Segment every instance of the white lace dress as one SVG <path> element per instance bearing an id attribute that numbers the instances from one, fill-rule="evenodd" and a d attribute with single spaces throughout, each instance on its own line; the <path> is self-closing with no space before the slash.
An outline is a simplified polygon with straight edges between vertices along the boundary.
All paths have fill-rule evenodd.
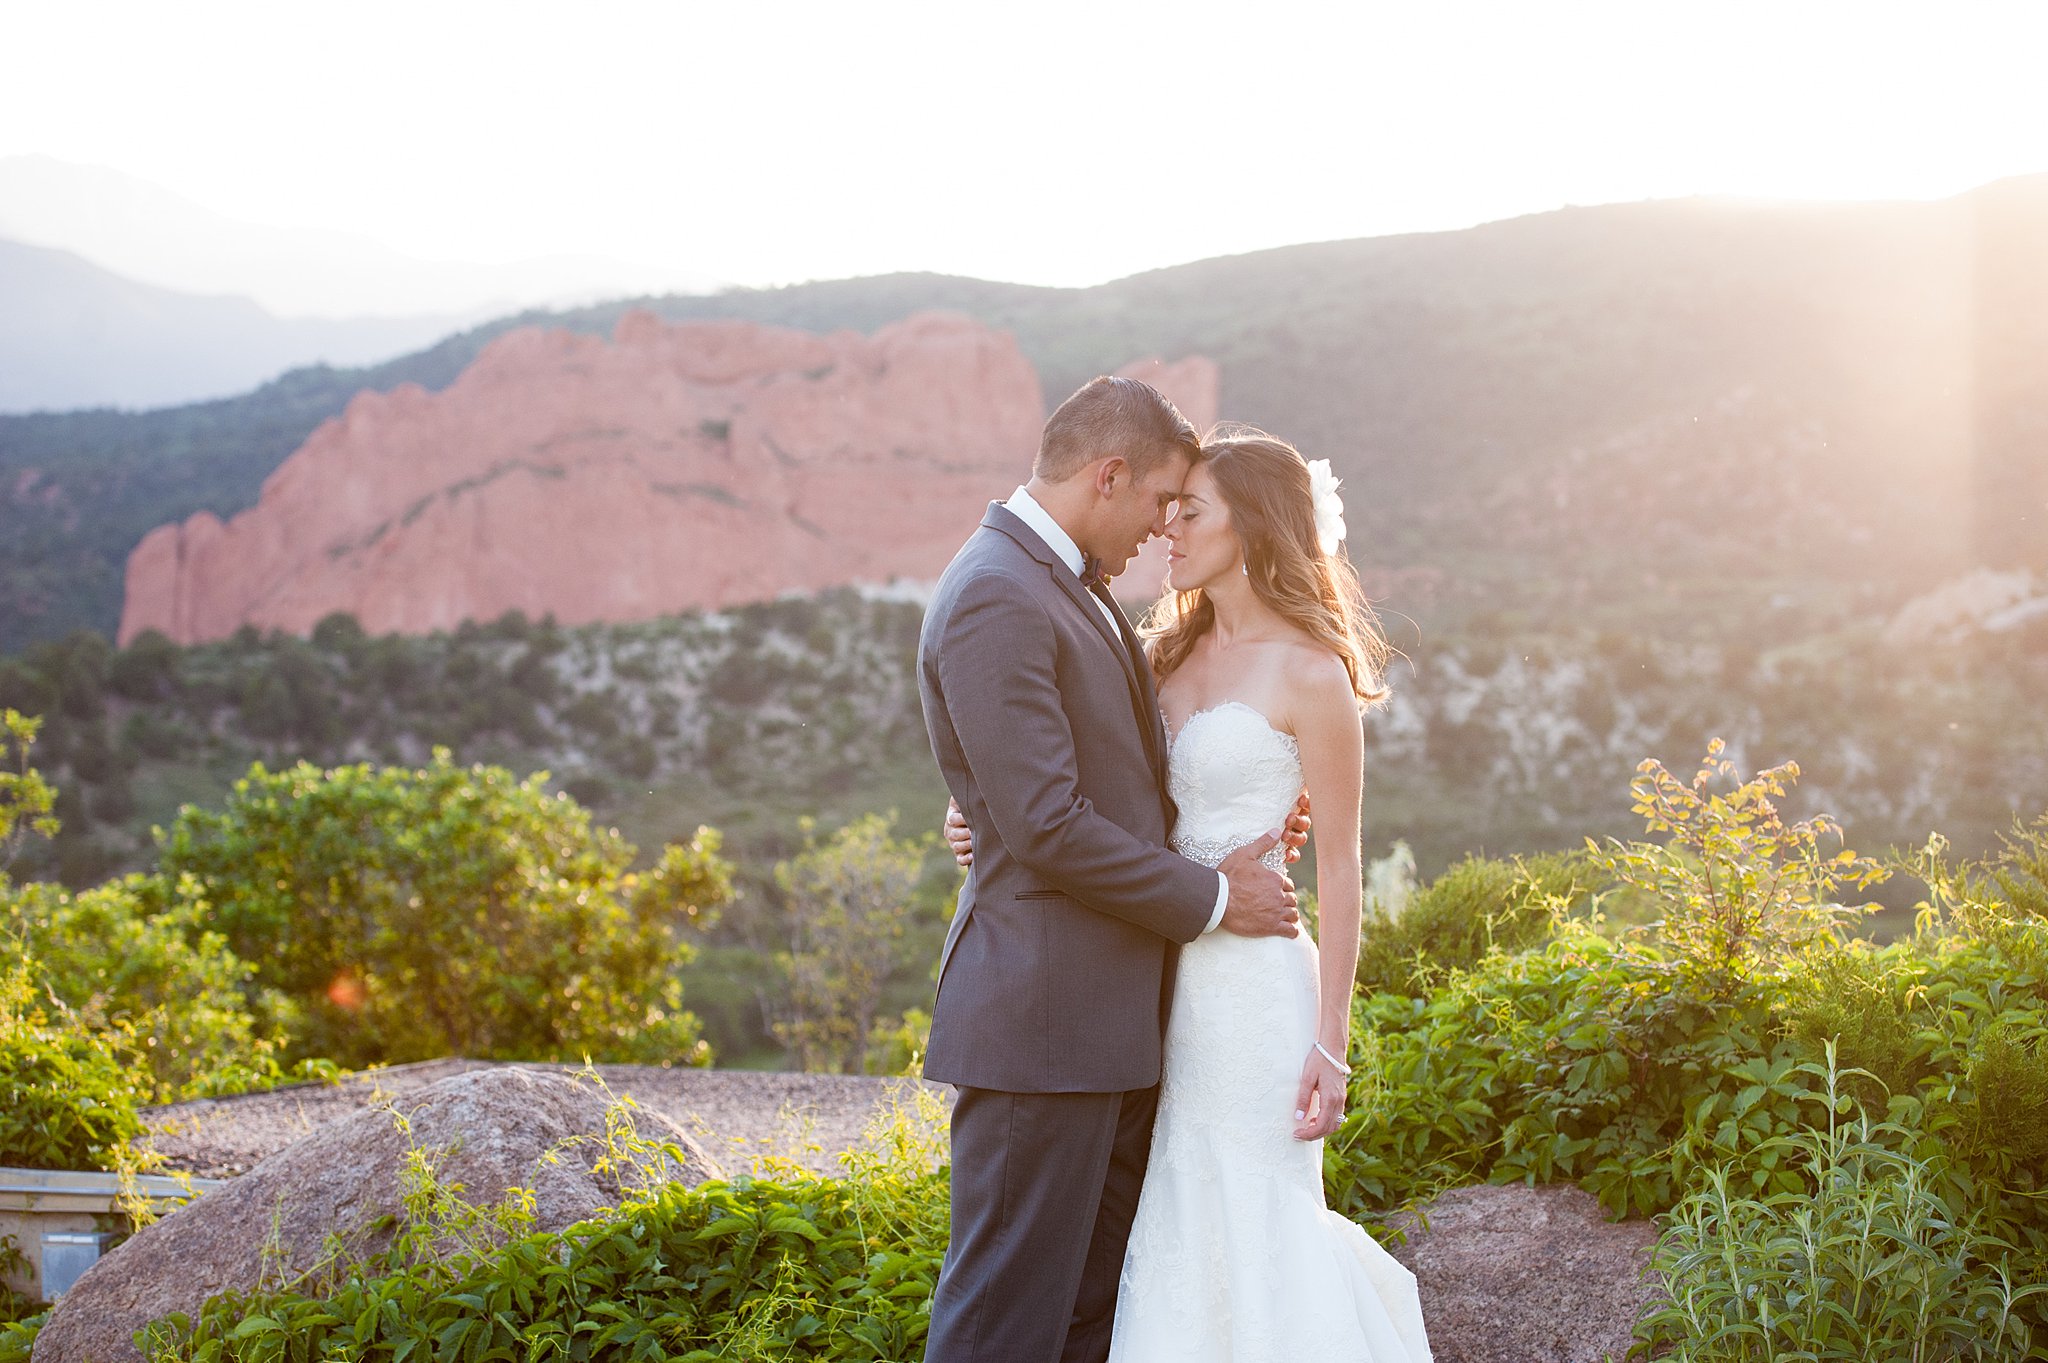
<path id="1" fill-rule="evenodd" d="M 1110 1363 L 1428 1363 L 1430 1356 L 1414 1276 L 1357 1226 L 1326 1208 L 1322 1182 L 1322 1143 L 1293 1139 L 1295 1097 L 1302 1066 L 1316 1037 L 1318 986 L 1316 947 L 1309 937 L 1247 939 L 1218 930 L 1183 948 L 1167 1038 L 1160 1099 L 1149 1161 L 1120 1282 Z M 1170 743 L 1169 780 L 1180 810 L 1174 849 L 1207 865 L 1283 822 L 1304 782 L 1296 743 L 1248 705 L 1233 701 L 1195 713 Z"/>

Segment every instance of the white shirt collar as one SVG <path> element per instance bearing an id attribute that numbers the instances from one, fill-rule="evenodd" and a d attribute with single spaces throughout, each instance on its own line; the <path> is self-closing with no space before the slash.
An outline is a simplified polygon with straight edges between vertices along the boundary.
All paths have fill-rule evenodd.
<path id="1" fill-rule="evenodd" d="M 1004 504 L 1052 549 L 1078 578 L 1084 566 L 1084 556 L 1074 540 L 1024 487 L 1020 486 Z"/>

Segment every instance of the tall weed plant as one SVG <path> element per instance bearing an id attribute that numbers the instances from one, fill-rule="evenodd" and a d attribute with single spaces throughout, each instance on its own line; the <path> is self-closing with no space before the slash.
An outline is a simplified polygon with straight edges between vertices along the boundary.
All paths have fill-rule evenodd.
<path id="1" fill-rule="evenodd" d="M 1773 1137 L 1799 1186 L 1760 1197 L 1746 1196 L 1726 1169 L 1716 1168 L 1673 1211 L 1652 1263 L 1669 1297 L 1638 1321 L 1631 1357 L 1664 1357 L 1683 1363 L 1861 1363 L 1871 1360 L 1969 1360 L 1979 1363 L 2040 1357 L 2037 1331 L 2023 1308 L 2048 1292 L 2048 1283 L 2028 1279 L 2023 1254 L 1986 1226 L 1967 1177 L 1952 1166 L 1939 1139 L 1856 1111 L 1830 1040 L 1824 1061 L 1797 1067 L 1821 1079 L 1825 1127 Z"/>

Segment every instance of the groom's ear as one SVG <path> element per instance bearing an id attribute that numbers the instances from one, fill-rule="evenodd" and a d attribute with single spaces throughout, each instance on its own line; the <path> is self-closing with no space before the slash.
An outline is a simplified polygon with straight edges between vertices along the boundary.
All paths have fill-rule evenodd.
<path id="1" fill-rule="evenodd" d="M 1111 499 L 1119 489 L 1128 488 L 1133 476 L 1127 460 L 1122 455 L 1113 455 L 1094 466 L 1094 488 L 1103 499 Z"/>

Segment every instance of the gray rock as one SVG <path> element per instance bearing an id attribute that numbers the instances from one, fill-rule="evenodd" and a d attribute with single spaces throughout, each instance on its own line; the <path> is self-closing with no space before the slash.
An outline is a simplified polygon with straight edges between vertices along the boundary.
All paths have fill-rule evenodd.
<path id="1" fill-rule="evenodd" d="M 618 1202 L 633 1191 L 614 1170 L 596 1171 L 610 1101 L 596 1085 L 542 1070 L 494 1068 L 457 1075 L 400 1097 L 387 1109 L 366 1110 L 325 1126 L 257 1164 L 249 1172 L 150 1225 L 101 1260 L 61 1299 L 34 1343 L 33 1363 L 131 1363 L 142 1358 L 131 1337 L 148 1322 L 175 1311 L 195 1314 L 202 1300 L 223 1290 L 292 1282 L 330 1260 L 333 1234 L 351 1257 L 388 1248 L 402 1201 L 402 1173 L 409 1145 L 439 1152 L 438 1180 L 462 1186 L 463 1200 L 489 1206 L 515 1185 L 533 1190 L 533 1228 L 556 1231 Z M 696 1143 L 673 1122 L 644 1110 L 630 1113 L 638 1136 L 676 1144 L 686 1155 L 680 1167 L 670 1160 L 659 1175 L 691 1186 L 722 1174 Z"/>
<path id="2" fill-rule="evenodd" d="M 1646 1271 L 1659 1230 L 1648 1218 L 1609 1222 L 1596 1197 L 1571 1184 L 1471 1186 L 1450 1190 L 1422 1208 L 1429 1229 L 1410 1229 L 1408 1242 L 1391 1251 L 1416 1274 L 1434 1363 L 1600 1363 L 1624 1359 L 1631 1342 L 1631 1323 L 1660 1291 Z"/>

